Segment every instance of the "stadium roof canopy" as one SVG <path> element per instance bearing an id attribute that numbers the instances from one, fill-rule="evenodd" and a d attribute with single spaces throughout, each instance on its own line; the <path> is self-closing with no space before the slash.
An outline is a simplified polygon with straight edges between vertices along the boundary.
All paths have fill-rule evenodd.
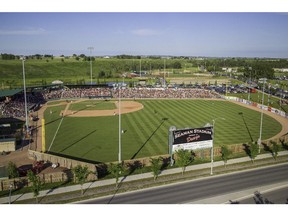
<path id="1" fill-rule="evenodd" d="M 12 96 L 19 93 L 23 91 L 23 89 L 14 89 L 12 90 L 0 90 L 0 98 L 3 97 L 7 97 Z"/>

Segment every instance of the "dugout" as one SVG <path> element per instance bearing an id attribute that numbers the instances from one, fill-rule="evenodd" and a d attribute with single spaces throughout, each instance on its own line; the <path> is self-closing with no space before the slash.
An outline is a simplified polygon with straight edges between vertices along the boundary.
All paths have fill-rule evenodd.
<path id="1" fill-rule="evenodd" d="M 24 121 L 16 118 L 10 117 L 6 118 L 0 118 L 0 139 L 3 139 L 3 137 L 13 137 L 17 132 L 18 131 L 23 127 L 24 123 Z"/>

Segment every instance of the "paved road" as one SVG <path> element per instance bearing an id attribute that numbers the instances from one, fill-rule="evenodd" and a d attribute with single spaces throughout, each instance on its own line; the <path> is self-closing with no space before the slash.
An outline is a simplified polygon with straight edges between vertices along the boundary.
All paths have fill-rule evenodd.
<path id="1" fill-rule="evenodd" d="M 253 195 L 248 198 L 235 200 L 234 203 L 245 204 L 288 204 L 288 186 L 284 186 L 286 187 L 280 187 L 277 189 L 271 189 L 260 191 L 258 194 L 257 192 L 255 193 L 254 191 Z"/>
<path id="2" fill-rule="evenodd" d="M 142 190 L 139 191 L 113 195 L 102 198 L 84 201 L 80 203 L 91 204 L 166 204 L 189 203 L 224 203 L 235 198 L 246 196 L 238 192 L 250 190 L 247 194 L 251 194 L 251 191 L 260 191 L 264 188 L 275 187 L 272 185 L 277 185 L 288 184 L 288 164 L 281 164 L 283 165 L 273 166 L 267 168 L 255 169 L 248 171 L 243 171 L 231 174 L 205 178 L 200 180 L 196 180 L 164 186 Z"/>

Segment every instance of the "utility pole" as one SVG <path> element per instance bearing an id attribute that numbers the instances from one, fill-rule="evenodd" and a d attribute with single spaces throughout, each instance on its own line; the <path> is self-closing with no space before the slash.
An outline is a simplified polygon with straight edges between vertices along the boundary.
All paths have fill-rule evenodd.
<path id="1" fill-rule="evenodd" d="M 91 47 L 88 47 L 88 50 L 90 50 L 90 83 L 92 86 L 92 50 L 95 48 Z"/>

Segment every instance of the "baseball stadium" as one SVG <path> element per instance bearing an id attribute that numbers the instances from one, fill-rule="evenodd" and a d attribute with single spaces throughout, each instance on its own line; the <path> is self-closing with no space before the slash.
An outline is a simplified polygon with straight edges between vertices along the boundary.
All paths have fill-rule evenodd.
<path id="1" fill-rule="evenodd" d="M 168 144 L 168 133 L 169 127 L 174 126 L 178 129 L 203 127 L 207 125 L 214 125 L 214 144 L 215 148 L 225 145 L 232 147 L 246 143 L 256 142 L 259 137 L 259 128 L 262 114 L 259 104 L 252 103 L 235 97 L 225 97 L 216 92 L 205 89 L 189 88 L 156 88 L 100 87 L 74 87 L 59 86 L 55 88 L 48 88 L 40 90 L 31 89 L 28 94 L 30 126 L 32 129 L 34 138 L 30 145 L 30 150 L 96 164 L 119 161 L 119 152 L 122 161 L 166 155 L 169 153 Z M 263 106 L 262 140 L 275 140 L 282 137 L 287 131 L 287 117 L 283 112 Z M 23 94 L 20 90 L 9 103 L 5 102 L 5 106 L 10 103 L 23 104 Z M 23 110 L 21 115 L 19 110 L 10 107 L 9 111 L 25 120 Z"/>

